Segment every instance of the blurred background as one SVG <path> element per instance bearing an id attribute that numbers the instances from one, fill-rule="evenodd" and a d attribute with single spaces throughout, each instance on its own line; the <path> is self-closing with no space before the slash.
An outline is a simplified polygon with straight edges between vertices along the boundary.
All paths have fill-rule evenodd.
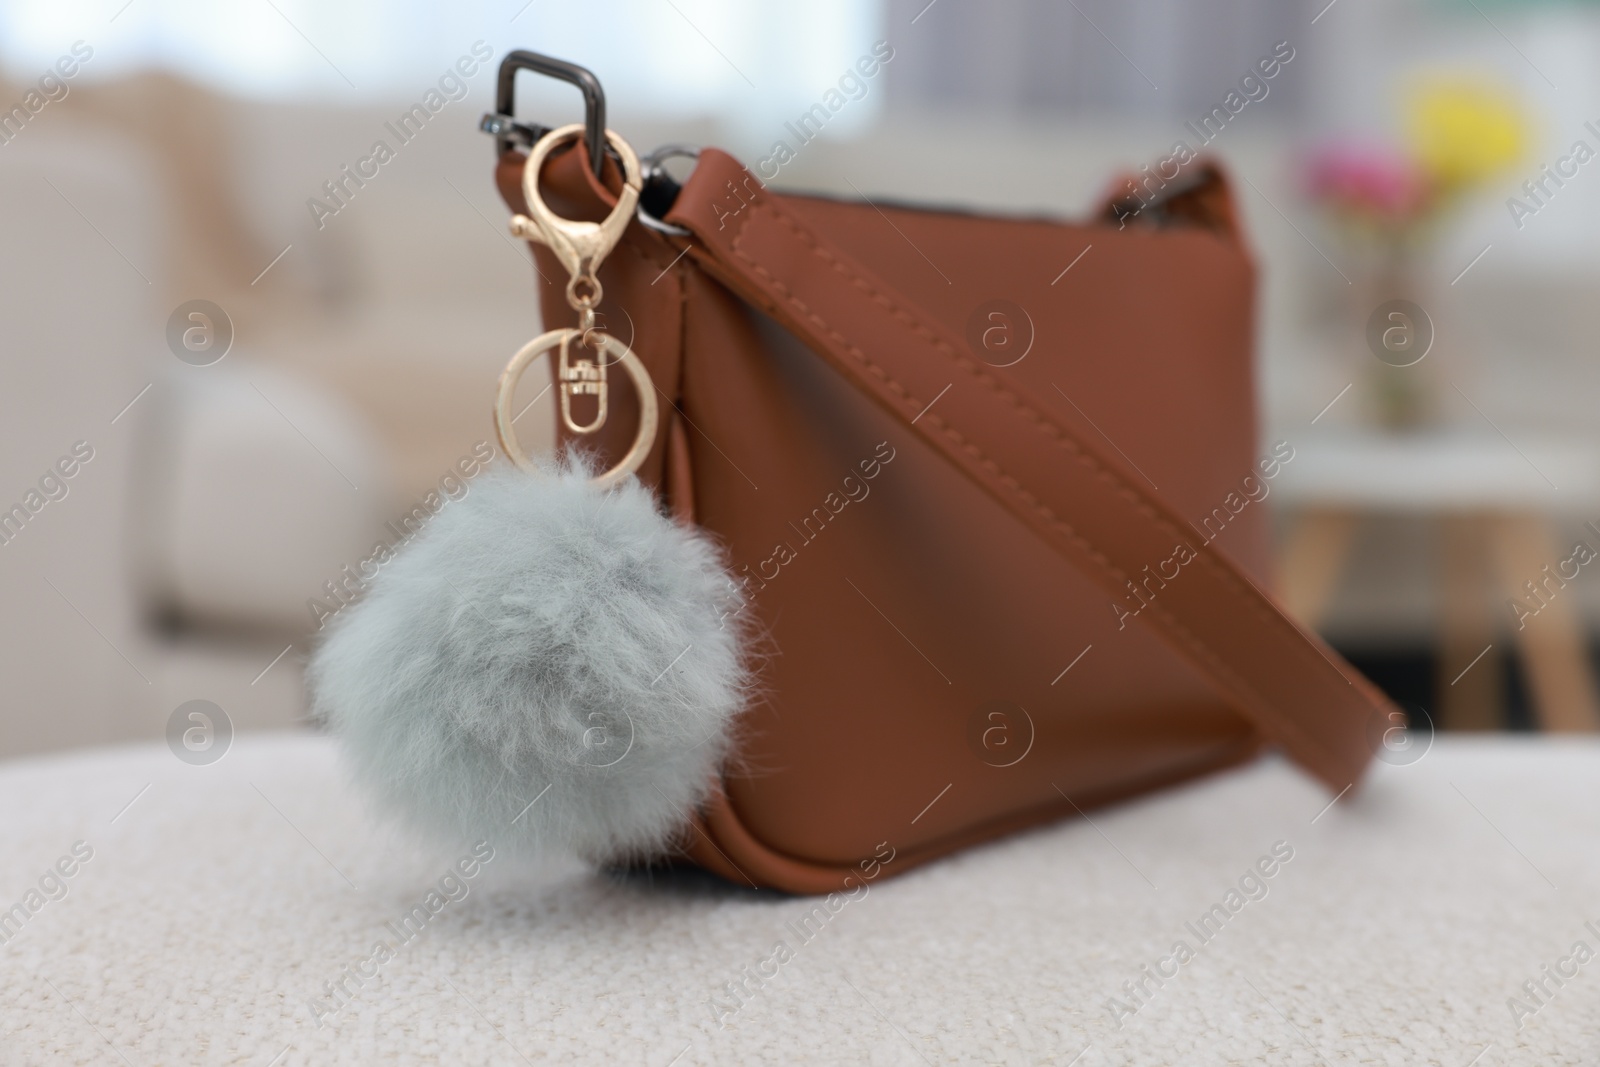
<path id="1" fill-rule="evenodd" d="M 0 756 L 161 736 L 175 707 L 201 696 L 225 708 L 238 730 L 302 723 L 301 669 L 311 638 L 360 560 L 431 492 L 449 495 L 489 426 L 491 384 L 511 352 L 540 329 L 528 263 L 490 181 L 491 141 L 476 130 L 505 51 L 530 47 L 592 68 L 608 90 L 609 122 L 642 151 L 667 142 L 719 145 L 754 163 L 879 40 L 893 57 L 772 180 L 775 187 L 1068 217 L 1091 211 L 1115 175 L 1163 160 L 1180 140 L 1225 161 L 1261 268 L 1258 345 L 1263 443 L 1291 441 L 1296 455 L 1272 490 L 1284 601 L 1414 711 L 1443 729 L 1594 730 L 1600 723 L 1593 669 L 1600 593 L 1600 379 L 1596 348 L 1600 244 L 1600 6 L 1569 0 L 812 0 L 755 5 L 726 0 L 509 0 L 505 2 L 67 0 L 0 7 L 0 596 Z M 547 125 L 581 117 L 572 90 L 525 76 L 518 110 Z"/>

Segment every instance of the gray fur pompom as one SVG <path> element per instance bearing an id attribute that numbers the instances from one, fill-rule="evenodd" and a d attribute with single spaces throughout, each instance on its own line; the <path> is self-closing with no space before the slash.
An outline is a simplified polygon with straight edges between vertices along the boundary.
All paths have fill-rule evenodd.
<path id="1" fill-rule="evenodd" d="M 309 666 L 313 710 L 341 739 L 358 777 L 401 815 L 436 834 L 464 840 L 482 837 L 520 852 L 554 846 L 598 861 L 651 853 L 665 846 L 705 797 L 730 746 L 733 720 L 744 700 L 749 678 L 737 627 L 743 598 L 711 540 L 660 515 L 650 493 L 633 478 L 604 493 L 584 484 L 589 472 L 575 467 L 542 479 L 514 470 L 487 473 L 462 500 L 448 504 L 403 552 L 376 575 L 365 597 L 335 620 Z"/>

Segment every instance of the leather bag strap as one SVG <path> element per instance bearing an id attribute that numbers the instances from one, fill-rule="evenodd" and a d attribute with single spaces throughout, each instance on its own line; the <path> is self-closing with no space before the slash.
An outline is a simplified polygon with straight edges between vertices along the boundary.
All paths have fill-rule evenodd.
<path id="1" fill-rule="evenodd" d="M 691 231 L 688 253 L 697 266 L 793 332 L 846 377 L 1118 600 L 1126 599 L 1143 568 L 1188 544 L 1195 555 L 1130 624 L 1152 626 L 1167 645 L 1196 668 L 1228 703 L 1336 792 L 1357 783 L 1372 753 L 1373 728 L 1402 720 L 1389 700 L 1312 634 L 1303 630 L 1229 558 L 1195 539 L 1183 518 L 1099 448 L 1019 395 L 968 352 L 961 339 L 804 223 L 735 159 L 718 150 L 706 149 L 665 221 Z"/>

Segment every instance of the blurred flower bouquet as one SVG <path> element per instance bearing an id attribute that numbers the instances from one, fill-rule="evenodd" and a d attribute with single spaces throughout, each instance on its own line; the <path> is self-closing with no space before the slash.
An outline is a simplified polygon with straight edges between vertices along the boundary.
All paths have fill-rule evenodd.
<path id="1" fill-rule="evenodd" d="M 1364 336 L 1365 319 L 1372 309 L 1392 299 L 1406 299 L 1427 306 L 1420 298 L 1418 265 L 1462 201 L 1489 183 L 1522 156 L 1528 136 L 1527 124 L 1515 96 L 1498 85 L 1480 78 L 1458 75 L 1417 78 L 1404 97 L 1404 140 L 1401 144 L 1345 140 L 1320 144 L 1307 155 L 1302 173 L 1306 195 L 1321 207 L 1347 251 L 1347 262 L 1359 263 L 1359 278 L 1351 278 L 1356 335 Z M 1376 360 L 1370 379 L 1379 423 L 1392 428 L 1412 428 L 1430 420 L 1436 409 L 1427 374 L 1414 367 L 1395 367 Z"/>
<path id="2" fill-rule="evenodd" d="M 1312 153 L 1305 168 L 1306 193 L 1332 218 L 1341 235 L 1395 256 L 1414 243 L 1434 218 L 1440 197 L 1429 176 L 1415 159 L 1389 146 L 1377 143 L 1338 142 L 1321 146 Z"/>

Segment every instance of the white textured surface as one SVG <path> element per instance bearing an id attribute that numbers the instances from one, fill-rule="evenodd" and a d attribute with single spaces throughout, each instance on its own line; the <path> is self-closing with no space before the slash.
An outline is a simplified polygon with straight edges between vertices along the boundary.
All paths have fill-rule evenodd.
<path id="1" fill-rule="evenodd" d="M 1290 767 L 1273 759 L 1216 779 L 1009 839 L 873 887 L 802 944 L 789 926 L 815 903 L 691 878 L 621 880 L 570 867 L 517 871 L 498 858 L 363 987 L 347 1011 L 320 1029 L 306 999 L 355 961 L 438 879 L 455 855 L 423 856 L 373 830 L 323 738 L 246 734 L 218 764 L 191 768 L 157 745 L 11 763 L 0 771 L 0 908 L 19 898 L 79 838 L 95 849 L 61 900 L 46 904 L 0 951 L 0 1046 L 6 1064 L 401 1063 L 898 1063 L 1101 1064 L 1467 1064 L 1490 1042 L 1478 1065 L 1592 1063 L 1600 1046 L 1600 962 L 1590 962 L 1518 1033 L 1506 1000 L 1581 939 L 1600 950 L 1584 920 L 1600 920 L 1600 745 L 1528 740 L 1443 741 L 1413 766 L 1378 766 L 1366 787 L 1311 823 L 1328 798 Z M 1296 855 L 1122 1030 L 1115 1029 L 1104 1003 L 1146 963 L 1152 964 L 1279 839 Z M 780 936 L 796 945 L 793 958 L 721 1029 L 709 1005 L 722 986 L 769 956 Z"/>

